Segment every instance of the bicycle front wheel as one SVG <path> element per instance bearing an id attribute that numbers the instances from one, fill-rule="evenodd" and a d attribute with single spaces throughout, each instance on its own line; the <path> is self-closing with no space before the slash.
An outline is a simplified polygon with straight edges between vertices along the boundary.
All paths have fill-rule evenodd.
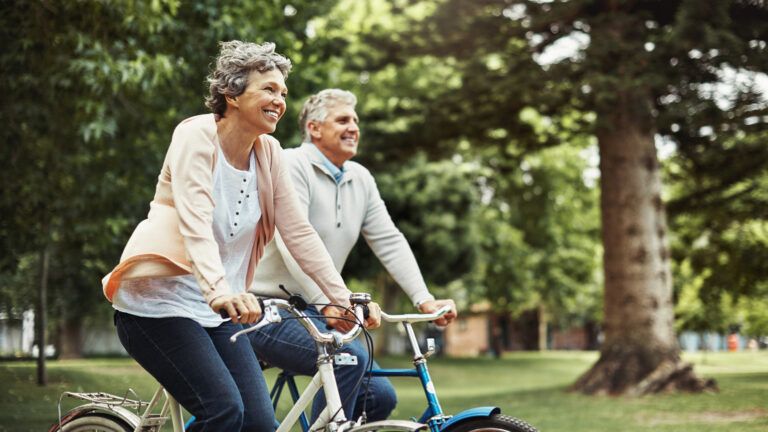
<path id="1" fill-rule="evenodd" d="M 63 423 L 61 430 L 56 423 L 51 429 L 51 431 L 60 432 L 130 432 L 134 430 L 121 420 L 101 415 L 89 414 L 69 420 Z"/>
<path id="2" fill-rule="evenodd" d="M 470 419 L 451 426 L 441 432 L 539 432 L 536 428 L 524 421 L 519 419 L 501 414 L 497 414 L 484 418 Z"/>

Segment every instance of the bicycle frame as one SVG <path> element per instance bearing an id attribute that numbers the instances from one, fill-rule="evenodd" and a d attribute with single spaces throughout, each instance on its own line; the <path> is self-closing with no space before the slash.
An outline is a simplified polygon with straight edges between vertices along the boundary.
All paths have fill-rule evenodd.
<path id="1" fill-rule="evenodd" d="M 307 423 L 304 411 L 313 400 L 318 391 L 323 388 L 327 403 L 325 408 L 318 418 L 312 426 L 311 431 L 334 421 L 342 424 L 346 419 L 342 406 L 333 370 L 333 364 L 332 357 L 328 354 L 327 349 L 324 345 L 318 344 L 318 350 L 322 353 L 318 361 L 318 371 L 314 376 L 301 396 L 296 400 L 294 405 L 280 424 L 276 432 L 282 432 L 289 431 L 300 418 L 303 429 Z M 295 383 L 292 383 L 295 390 Z"/>
<path id="2" fill-rule="evenodd" d="M 410 377 L 419 378 L 427 400 L 427 407 L 417 422 L 427 424 L 432 432 L 438 432 L 449 417 L 444 416 L 435 389 L 434 384 L 428 371 L 426 358 L 435 352 L 431 345 L 426 354 L 422 353 L 411 324 L 407 322 L 403 322 L 407 334 L 414 354 L 413 363 L 414 369 L 374 369 L 370 371 L 370 376 L 389 377 Z M 283 388 L 287 385 L 293 401 L 298 405 L 298 390 L 293 374 L 281 371 L 271 392 L 274 408 L 276 409 Z M 307 432 L 315 427 L 310 429 L 308 422 L 302 413 L 301 422 L 302 431 Z"/>

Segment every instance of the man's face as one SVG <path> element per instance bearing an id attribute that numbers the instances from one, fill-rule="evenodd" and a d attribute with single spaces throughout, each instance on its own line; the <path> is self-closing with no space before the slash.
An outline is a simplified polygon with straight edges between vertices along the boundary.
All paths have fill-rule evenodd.
<path id="1" fill-rule="evenodd" d="M 355 156 L 357 150 L 360 133 L 358 125 L 359 119 L 352 105 L 339 104 L 328 108 L 328 114 L 322 122 L 308 122 L 312 141 L 325 156 L 335 165 L 339 167 L 346 161 Z"/>

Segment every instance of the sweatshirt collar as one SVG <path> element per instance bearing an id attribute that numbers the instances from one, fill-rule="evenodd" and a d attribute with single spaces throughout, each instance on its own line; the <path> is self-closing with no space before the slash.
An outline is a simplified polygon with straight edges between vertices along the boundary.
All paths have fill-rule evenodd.
<path id="1" fill-rule="evenodd" d="M 338 167 L 331 162 L 314 144 L 304 142 L 300 148 L 307 150 L 311 157 L 313 163 L 323 168 L 325 172 L 331 176 L 337 184 L 340 184 L 349 177 L 344 175 L 348 173 L 345 162 L 341 168 Z"/>

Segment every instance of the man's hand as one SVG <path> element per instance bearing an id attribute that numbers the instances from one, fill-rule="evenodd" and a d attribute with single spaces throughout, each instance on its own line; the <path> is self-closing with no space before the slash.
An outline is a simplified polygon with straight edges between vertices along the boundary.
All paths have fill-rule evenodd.
<path id="1" fill-rule="evenodd" d="M 233 323 L 251 324 L 257 321 L 262 316 L 262 311 L 257 298 L 253 295 L 249 293 L 242 293 L 238 294 L 232 294 L 224 295 L 213 300 L 210 304 L 211 309 L 218 314 L 221 311 L 225 311 L 229 316 Z"/>
<path id="2" fill-rule="evenodd" d="M 457 316 L 456 306 L 453 300 L 449 299 L 440 299 L 438 300 L 426 301 L 420 304 L 418 308 L 421 313 L 427 314 L 436 312 L 444 306 L 449 305 L 452 309 L 434 322 L 438 326 L 446 326 L 452 322 Z"/>
<path id="3" fill-rule="evenodd" d="M 381 309 L 379 305 L 373 302 L 368 303 L 369 315 L 365 322 L 365 327 L 368 329 L 374 329 L 379 327 L 381 323 Z"/>
<path id="4" fill-rule="evenodd" d="M 320 311 L 326 318 L 327 324 L 336 330 L 342 332 L 346 332 L 352 329 L 355 324 L 355 318 L 353 314 L 347 310 L 333 306 L 327 306 Z M 381 322 L 381 310 L 378 304 L 374 302 L 368 303 L 369 316 L 365 321 L 364 326 L 368 329 L 373 329 L 379 327 Z"/>

